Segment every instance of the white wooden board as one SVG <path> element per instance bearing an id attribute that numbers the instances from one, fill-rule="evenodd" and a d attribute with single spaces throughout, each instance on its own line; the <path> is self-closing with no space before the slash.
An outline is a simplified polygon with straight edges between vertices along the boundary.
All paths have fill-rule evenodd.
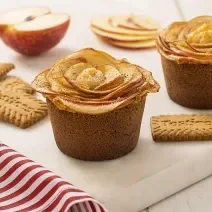
<path id="1" fill-rule="evenodd" d="M 161 68 L 159 55 L 155 50 L 133 51 L 118 49 L 107 45 L 96 39 L 89 29 L 89 23 L 91 16 L 102 14 L 133 13 L 141 13 L 149 15 L 159 20 L 164 27 L 174 20 L 179 20 L 180 16 L 173 2 L 164 0 L 157 1 L 151 0 L 136 0 L 129 2 L 122 0 L 92 0 L 88 1 L 78 0 L 60 1 L 52 0 L 46 1 L 38 0 L 34 3 L 24 0 L 17 1 L 7 0 L 1 6 L 1 10 L 13 7 L 17 7 L 29 5 L 46 5 L 55 11 L 62 11 L 69 12 L 72 17 L 71 25 L 67 35 L 57 48 L 48 53 L 36 58 L 29 58 L 16 54 L 1 43 L 1 61 L 13 61 L 17 67 L 13 74 L 21 77 L 29 82 L 43 69 L 49 67 L 59 58 L 81 48 L 87 47 L 91 47 L 106 51 L 116 57 L 121 58 L 128 58 L 131 62 L 136 63 L 152 71 L 154 76 L 161 83 L 161 89 L 160 93 L 149 96 L 146 106 L 141 133 L 140 141 L 135 151 L 125 157 L 108 162 L 93 163 L 91 162 L 84 162 L 72 159 L 60 153 L 55 144 L 49 120 L 47 119 L 27 130 L 22 130 L 0 122 L 0 140 L 53 171 L 74 184 L 90 193 L 95 197 L 106 205 L 111 212 L 137 212 L 197 181 L 212 173 L 211 160 L 212 162 L 212 144 L 207 142 L 185 143 L 156 144 L 152 141 L 149 124 L 149 120 L 152 115 L 168 113 L 191 113 L 196 111 L 184 108 L 170 101 L 167 95 Z"/>

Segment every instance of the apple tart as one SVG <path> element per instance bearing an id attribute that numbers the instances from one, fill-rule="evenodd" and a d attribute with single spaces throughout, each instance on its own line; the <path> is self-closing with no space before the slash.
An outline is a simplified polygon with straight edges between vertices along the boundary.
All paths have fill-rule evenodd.
<path id="1" fill-rule="evenodd" d="M 112 45 L 120 47 L 133 49 L 150 48 L 155 46 L 155 39 L 157 32 L 160 27 L 159 23 L 149 17 L 144 16 L 132 15 L 128 16 L 124 15 L 117 16 L 109 16 L 94 17 L 91 21 L 91 29 L 97 36 L 101 38 L 108 43 Z"/>
<path id="2" fill-rule="evenodd" d="M 212 16 L 200 16 L 185 22 L 175 22 L 161 31 L 157 37 L 156 45 L 161 57 L 165 80 L 168 93 L 172 100 L 181 105 L 192 108 L 201 109 L 212 109 L 212 86 L 211 88 L 212 80 Z"/>
<path id="3" fill-rule="evenodd" d="M 58 61 L 52 68 L 45 70 L 36 77 L 31 86 L 37 91 L 43 94 L 46 98 L 54 134 L 57 145 L 62 152 L 72 157 L 84 160 L 103 160 L 116 158 L 126 154 L 134 149 L 138 141 L 143 111 L 147 94 L 151 92 L 157 92 L 159 89 L 159 85 L 153 78 L 150 72 L 136 65 L 131 64 L 125 60 L 118 60 L 106 53 L 92 49 L 82 49 Z"/>

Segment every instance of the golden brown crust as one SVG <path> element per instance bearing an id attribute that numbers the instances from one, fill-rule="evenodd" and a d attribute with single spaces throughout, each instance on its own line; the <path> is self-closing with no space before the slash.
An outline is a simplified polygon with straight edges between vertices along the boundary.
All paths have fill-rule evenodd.
<path id="1" fill-rule="evenodd" d="M 108 160 L 120 157 L 132 151 L 136 147 L 139 137 L 141 121 L 144 108 L 145 100 L 141 101 L 136 104 L 131 104 L 118 110 L 113 111 L 109 113 L 102 114 L 98 116 L 81 114 L 79 113 L 71 113 L 59 110 L 52 102 L 47 99 L 47 103 L 54 134 L 55 140 L 59 149 L 65 154 L 78 159 L 85 160 L 93 160 L 97 161 L 102 160 Z"/>
<path id="2" fill-rule="evenodd" d="M 92 49 L 83 49 L 67 57 L 62 59 L 58 62 L 50 69 L 43 72 L 36 77 L 32 84 L 34 89 L 42 93 L 56 105 L 59 109 L 68 111 L 95 115 L 109 112 L 120 108 L 126 105 L 146 97 L 147 93 L 152 92 L 157 92 L 159 88 L 158 84 L 152 77 L 151 73 L 138 66 L 131 64 L 124 60 L 118 60 L 103 52 Z"/>
<path id="3" fill-rule="evenodd" d="M 212 81 L 211 77 L 212 73 L 211 64 L 195 64 L 185 63 L 179 64 L 162 56 L 161 58 L 166 85 L 169 96 L 173 101 L 183 106 L 191 108 L 200 109 L 212 109 L 212 85 L 211 87 Z"/>
<path id="4" fill-rule="evenodd" d="M 157 36 L 156 46 L 160 54 L 167 59 L 172 60 L 180 64 L 181 63 L 207 64 L 212 64 L 212 16 L 199 16 L 187 22 L 175 22 L 170 25 L 165 29 L 160 32 Z"/>

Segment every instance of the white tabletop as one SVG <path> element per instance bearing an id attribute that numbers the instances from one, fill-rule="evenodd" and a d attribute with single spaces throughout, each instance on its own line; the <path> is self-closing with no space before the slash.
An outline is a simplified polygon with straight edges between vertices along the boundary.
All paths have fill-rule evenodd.
<path id="1" fill-rule="evenodd" d="M 90 17 L 92 12 L 91 8 L 93 4 L 98 5 L 98 10 L 95 11 L 95 15 L 100 14 L 116 14 L 117 12 L 140 13 L 147 14 L 155 18 L 161 22 L 162 26 L 167 26 L 171 21 L 180 20 L 205 13 L 210 13 L 210 9 L 212 9 L 212 4 L 208 3 L 211 1 L 182 0 L 178 2 L 164 0 L 91 0 L 38 0 L 34 1 L 22 0 L 17 1 L 9 0 L 5 1 L 1 0 L 1 11 L 3 11 L 15 7 L 34 5 L 41 5 L 48 6 L 55 11 L 62 11 L 70 13 L 72 18 L 69 34 L 64 39 L 58 46 L 56 51 L 52 51 L 45 55 L 45 60 L 41 60 L 42 56 L 35 58 L 30 58 L 22 57 L 8 49 L 1 43 L 7 54 L 1 54 L 1 60 L 6 61 L 15 61 L 17 67 L 22 67 L 25 69 L 30 69 L 23 74 L 21 69 L 17 68 L 16 75 L 20 76 L 27 81 L 31 81 L 36 74 L 43 69 L 49 66 L 61 57 L 66 55 L 80 48 L 89 47 L 89 43 L 92 43 L 92 47 L 95 48 L 110 52 L 114 57 L 124 57 L 125 52 L 115 48 L 111 49 L 112 48 L 102 42 L 100 46 L 100 40 L 93 39 L 92 33 L 85 35 L 83 27 L 85 24 L 89 26 Z M 199 211 L 209 212 L 212 207 L 211 196 L 212 179 L 208 178 L 208 179 L 177 194 L 145 210 L 151 212 L 201 212 Z M 156 73 L 161 70 L 155 66 L 155 62 L 149 60 L 151 54 L 154 54 L 157 64 L 159 59 L 156 52 L 150 51 L 142 51 L 142 57 L 135 57 L 133 52 L 127 51 L 126 52 L 128 59 L 133 62 L 141 65 L 147 69 L 152 71 L 157 76 L 157 80 L 164 85 L 163 75 Z M 27 145 L 23 146 L 23 140 L 17 140 L 15 144 L 12 135 L 8 137 L 7 144 L 23 152 L 27 149 Z M 34 147 L 29 151 L 27 156 L 33 155 L 34 151 L 40 151 L 36 143 L 31 145 Z M 7 138 L 2 135 L 4 129 L 4 125 L 0 123 L 0 139 Z M 45 134 L 45 130 L 41 130 L 37 135 L 38 137 Z M 173 112 L 177 111 L 178 106 L 173 104 Z M 47 144 L 43 143 L 42 147 L 49 151 Z M 42 157 L 37 158 L 37 162 L 42 163 Z M 165 92 L 165 88 L 162 86 L 161 93 Z M 25 135 L 29 134 L 34 129 L 30 129 Z M 43 127 L 47 123 L 40 122 Z M 54 163 L 50 168 L 54 171 Z M 60 157 L 56 158 L 58 164 L 60 159 Z M 156 99 L 160 100 L 159 97 L 151 97 Z M 161 112 L 160 108 L 158 108 L 157 113 Z M 161 107 L 164 107 L 163 102 L 161 102 Z M 171 100 L 168 104 L 172 105 Z M 68 42 L 70 46 L 66 46 Z M 18 143 L 18 142 L 20 142 L 20 148 Z"/>

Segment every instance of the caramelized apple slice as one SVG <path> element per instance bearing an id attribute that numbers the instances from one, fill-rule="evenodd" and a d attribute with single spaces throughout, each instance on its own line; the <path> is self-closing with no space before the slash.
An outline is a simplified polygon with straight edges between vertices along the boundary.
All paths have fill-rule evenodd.
<path id="1" fill-rule="evenodd" d="M 105 32 L 118 34 L 127 35 L 139 36 L 150 35 L 155 35 L 155 31 L 137 30 L 130 29 L 121 27 L 117 27 L 117 23 L 113 23 L 111 20 L 111 17 L 105 16 L 99 16 L 101 17 L 96 17 L 91 20 L 91 27 L 94 27 L 100 30 Z"/>
<path id="2" fill-rule="evenodd" d="M 150 40 L 134 41 L 120 41 L 109 39 L 107 39 L 107 42 L 115 46 L 121 47 L 124 48 L 135 49 L 150 48 L 155 46 L 155 41 L 154 39 Z"/>
<path id="3" fill-rule="evenodd" d="M 112 25 L 117 26 L 123 27 L 128 29 L 139 30 L 158 30 L 160 27 L 159 23 L 158 23 L 149 17 L 143 16 L 139 15 L 141 16 L 136 15 L 133 15 L 129 16 L 115 16 L 110 19 L 112 23 Z"/>
<path id="4" fill-rule="evenodd" d="M 47 81 L 46 77 L 47 73 L 48 75 L 49 69 L 44 70 L 43 72 L 36 76 L 36 77 L 33 81 L 31 85 L 33 89 L 34 89 L 38 92 L 45 94 L 53 94 L 53 95 L 56 93 L 51 90 L 51 86 L 49 82 Z"/>
<path id="5" fill-rule="evenodd" d="M 135 94 L 118 101 L 107 103 L 105 104 L 101 102 L 101 104 L 96 104 L 91 102 L 91 104 L 85 104 L 83 101 L 80 105 L 80 103 L 69 98 L 69 99 L 62 97 L 59 96 L 53 99 L 53 101 L 57 106 L 59 108 L 62 110 L 67 110 L 76 112 L 86 114 L 96 115 L 101 114 L 112 111 L 119 108 L 130 101 L 139 93 L 135 93 Z"/>
<path id="6" fill-rule="evenodd" d="M 116 59 L 111 56 L 110 55 L 106 53 L 101 51 L 97 51 L 91 48 L 87 48 L 82 51 L 78 51 L 74 53 L 70 56 L 67 57 L 67 61 L 68 60 L 72 59 L 71 60 L 80 58 L 84 58 L 85 61 L 86 59 L 86 63 L 90 63 L 93 67 L 100 65 L 115 65 Z"/>
<path id="7" fill-rule="evenodd" d="M 93 26 L 91 26 L 91 30 L 96 34 L 102 37 L 116 40 L 121 41 L 136 41 L 145 40 L 154 39 L 156 34 L 156 32 L 153 34 L 147 35 L 149 34 L 145 35 L 132 35 L 118 34 L 104 31 L 97 28 Z"/>
<path id="8" fill-rule="evenodd" d="M 105 79 L 103 83 L 96 87 L 95 90 L 106 90 L 111 89 L 120 85 L 124 82 L 124 76 L 122 76 L 118 70 L 114 67 L 109 65 L 104 65 L 106 66 L 97 66 L 96 68 L 101 71 L 104 75 Z"/>
<path id="9" fill-rule="evenodd" d="M 78 63 L 74 65 L 69 68 L 68 69 L 68 70 L 64 72 L 64 77 L 69 79 L 72 80 L 76 80 L 78 76 L 83 70 L 88 68 L 92 68 L 92 65 L 88 63 Z"/>
<path id="10" fill-rule="evenodd" d="M 163 40 L 164 38 L 165 42 L 173 42 L 179 40 L 181 40 L 183 36 L 182 36 L 181 32 L 182 33 L 184 28 L 186 24 L 186 22 L 175 22 L 173 23 L 165 30 Z"/>

